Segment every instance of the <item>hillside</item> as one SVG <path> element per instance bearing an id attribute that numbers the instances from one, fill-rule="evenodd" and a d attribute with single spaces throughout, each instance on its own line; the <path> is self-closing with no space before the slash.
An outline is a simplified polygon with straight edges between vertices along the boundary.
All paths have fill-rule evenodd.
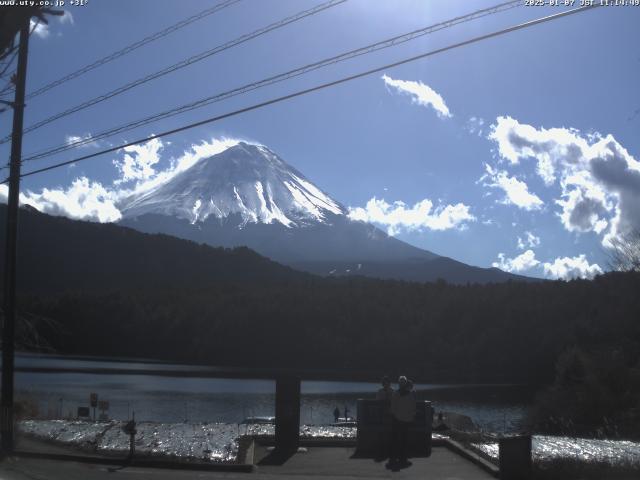
<path id="1" fill-rule="evenodd" d="M 257 283 L 301 279 L 306 275 L 280 265 L 246 248 L 216 248 L 160 234 L 146 234 L 117 225 L 84 222 L 46 215 L 29 208 L 21 208 L 19 223 L 18 274 L 18 292 L 51 292 L 69 290 L 89 290 L 98 291 L 139 288 L 191 288 L 221 282 Z M 6 205 L 0 205 L 0 225 L 6 225 Z M 0 252 L 4 255 L 5 234 L 0 236 Z"/>

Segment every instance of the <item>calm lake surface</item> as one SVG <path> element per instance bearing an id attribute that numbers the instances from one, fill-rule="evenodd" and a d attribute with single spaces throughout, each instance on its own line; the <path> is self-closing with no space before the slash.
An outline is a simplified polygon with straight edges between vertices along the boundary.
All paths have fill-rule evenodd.
<path id="1" fill-rule="evenodd" d="M 130 418 L 134 410 L 137 421 L 174 422 L 215 422 L 238 423 L 248 416 L 274 416 L 275 382 L 265 380 L 249 380 L 167 377 L 147 375 L 98 375 L 62 373 L 50 374 L 16 372 L 15 380 L 18 399 L 27 400 L 38 408 L 39 418 L 75 417 L 78 406 L 88 406 L 90 393 L 97 393 L 100 400 L 109 401 L 108 418 L 123 420 Z M 462 385 L 416 384 L 417 398 L 432 400 L 435 411 L 452 411 L 468 415 L 484 430 L 494 432 L 513 432 L 519 429 L 534 392 L 530 387 L 508 385 Z M 372 398 L 379 387 L 373 383 L 304 381 L 302 387 L 301 424 L 325 424 L 333 422 L 333 412 L 337 405 L 342 415 L 346 406 L 350 416 L 356 416 L 356 402 L 358 398 Z M 40 366 L 55 367 L 184 370 L 207 368 L 151 362 L 126 362 L 97 359 L 78 359 L 53 356 L 20 354 L 16 358 L 16 366 Z"/>

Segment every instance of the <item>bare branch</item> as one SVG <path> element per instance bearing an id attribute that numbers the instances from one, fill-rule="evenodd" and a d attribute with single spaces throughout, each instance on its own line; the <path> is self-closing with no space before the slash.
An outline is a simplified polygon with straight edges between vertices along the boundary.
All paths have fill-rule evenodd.
<path id="1" fill-rule="evenodd" d="M 625 271 L 640 271 L 640 230 L 635 229 L 611 241 L 611 247 L 608 253 L 609 259 L 609 265 L 612 270 Z"/>

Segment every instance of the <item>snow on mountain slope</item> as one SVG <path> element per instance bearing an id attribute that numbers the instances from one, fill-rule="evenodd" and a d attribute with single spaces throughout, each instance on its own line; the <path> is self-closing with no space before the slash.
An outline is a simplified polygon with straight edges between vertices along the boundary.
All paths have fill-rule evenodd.
<path id="1" fill-rule="evenodd" d="M 193 224 L 206 221 L 210 217 L 221 219 L 237 215 L 241 218 L 241 227 L 249 223 L 279 223 L 287 227 L 301 226 L 310 223 L 326 223 L 330 215 L 343 215 L 346 211 L 342 206 L 316 187 L 294 168 L 286 163 L 270 150 L 263 146 L 241 142 L 218 154 L 202 160 L 174 177 L 169 181 L 141 194 L 124 199 L 119 206 L 125 219 L 137 217 L 147 214 L 159 214 L 187 220 Z"/>

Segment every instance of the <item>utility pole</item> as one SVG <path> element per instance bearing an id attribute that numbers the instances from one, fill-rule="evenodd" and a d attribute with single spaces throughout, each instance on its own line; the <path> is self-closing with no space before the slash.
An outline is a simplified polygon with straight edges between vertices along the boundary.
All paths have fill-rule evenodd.
<path id="1" fill-rule="evenodd" d="M 11 453 L 14 448 L 14 364 L 16 309 L 16 260 L 19 193 L 24 108 L 29 32 L 29 19 L 27 18 L 20 30 L 20 34 L 13 114 L 13 121 L 8 200 L 5 252 L 4 287 L 4 313 L 2 335 L 2 373 L 0 406 L 1 422 L 0 428 L 2 449 L 5 453 Z"/>

